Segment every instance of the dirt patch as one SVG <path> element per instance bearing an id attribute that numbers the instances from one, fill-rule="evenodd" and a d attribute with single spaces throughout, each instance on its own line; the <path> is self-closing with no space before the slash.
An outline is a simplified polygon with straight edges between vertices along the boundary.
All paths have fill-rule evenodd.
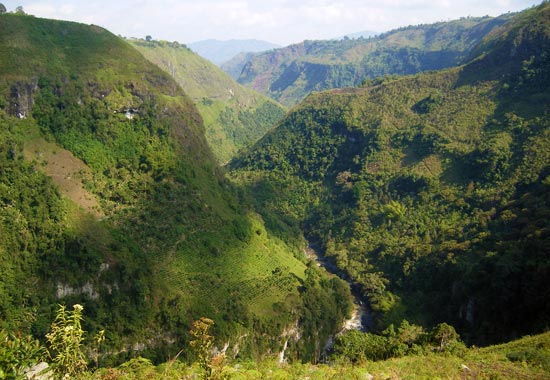
<path id="1" fill-rule="evenodd" d="M 93 215 L 97 217 L 103 216 L 99 202 L 96 196 L 84 188 L 83 183 L 84 180 L 92 177 L 92 173 L 87 165 L 81 160 L 76 157 L 70 152 L 53 143 L 48 142 L 42 138 L 37 138 L 25 143 L 24 151 L 24 155 L 27 160 L 34 161 L 38 163 L 37 167 L 47 175 L 51 177 L 55 184 L 57 184 L 62 194 Z"/>

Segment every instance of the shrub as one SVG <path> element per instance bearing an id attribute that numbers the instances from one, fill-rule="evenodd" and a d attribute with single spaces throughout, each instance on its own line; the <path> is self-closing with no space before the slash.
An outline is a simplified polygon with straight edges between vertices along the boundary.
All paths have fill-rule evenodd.
<path id="1" fill-rule="evenodd" d="M 84 332 L 81 325 L 83 307 L 78 304 L 74 304 L 72 312 L 67 311 L 64 305 L 60 305 L 55 320 L 51 326 L 51 332 L 46 335 L 50 346 L 49 354 L 54 363 L 52 367 L 57 374 L 72 377 L 76 374 L 83 372 L 86 368 L 87 364 L 82 348 L 82 344 Z"/>
<path id="2" fill-rule="evenodd" d="M 21 379 L 23 378 L 25 370 L 31 367 L 41 361 L 45 354 L 45 350 L 38 341 L 29 336 L 18 338 L 3 330 L 0 333 L 0 379 L 10 380 Z"/>

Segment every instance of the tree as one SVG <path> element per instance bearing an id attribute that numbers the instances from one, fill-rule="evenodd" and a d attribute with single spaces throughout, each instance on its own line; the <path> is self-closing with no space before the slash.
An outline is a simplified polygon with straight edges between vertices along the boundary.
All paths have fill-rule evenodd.
<path id="1" fill-rule="evenodd" d="M 26 14 L 25 11 L 24 11 L 22 6 L 17 6 L 15 10 L 15 13 L 19 15 L 24 15 Z"/>
<path id="2" fill-rule="evenodd" d="M 5 6 L 3 5 L 5 4 L 0 3 L 0 14 L 3 14 L 7 12 L 7 10 Z"/>
<path id="3" fill-rule="evenodd" d="M 434 329 L 432 334 L 434 343 L 439 344 L 438 351 L 442 352 L 446 350 L 447 346 L 459 340 L 459 335 L 456 331 L 453 326 L 451 326 L 446 323 L 439 323 Z"/>
<path id="4" fill-rule="evenodd" d="M 145 38 L 147 42 L 151 42 L 152 40 L 152 36 L 151 35 L 147 35 Z"/>
<path id="5" fill-rule="evenodd" d="M 388 204 L 384 205 L 382 210 L 383 212 L 390 221 L 393 220 L 399 220 L 403 218 L 404 217 L 407 210 L 406 206 L 396 201 L 391 200 Z"/>

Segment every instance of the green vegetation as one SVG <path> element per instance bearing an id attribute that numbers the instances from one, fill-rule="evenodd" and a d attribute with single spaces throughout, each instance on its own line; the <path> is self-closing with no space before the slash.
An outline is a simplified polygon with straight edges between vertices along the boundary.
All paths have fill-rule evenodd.
<path id="1" fill-rule="evenodd" d="M 462 356 L 466 353 L 466 347 L 459 339 L 458 335 L 453 327 L 445 323 L 438 324 L 431 332 L 425 332 L 423 328 L 404 320 L 396 330 L 392 324 L 379 335 L 370 333 L 364 333 L 354 330 L 346 332 L 336 337 L 332 354 L 334 360 L 345 360 L 354 363 L 363 363 L 367 361 L 376 361 L 413 355 L 423 355 L 436 352 Z"/>
<path id="2" fill-rule="evenodd" d="M 45 357 L 45 349 L 41 346 L 39 341 L 29 336 L 22 337 L 18 337 L 1 330 L 0 333 L 0 378 L 7 380 L 18 380 L 23 378 L 25 370 L 35 365 Z"/>
<path id="3" fill-rule="evenodd" d="M 215 323 L 216 345 L 228 342 L 235 357 L 257 357 L 279 350 L 287 340 L 283 332 L 298 323 L 323 325 L 323 336 L 310 339 L 317 344 L 327 335 L 337 332 L 351 304 L 349 290 L 341 282 L 315 269 L 317 280 L 312 282 L 300 244 L 291 247 L 265 229 L 263 219 L 253 211 L 241 190 L 230 184 L 217 164 L 206 141 L 200 115 L 190 99 L 170 76 L 148 61 L 129 44 L 99 27 L 4 13 L 0 17 L 0 183 L 0 327 L 13 334 L 45 340 L 59 303 L 82 305 L 89 313 L 81 328 L 87 332 L 82 350 L 96 352 L 95 361 L 107 366 L 139 355 L 161 363 L 186 346 L 180 357 L 190 357 L 187 332 L 194 320 L 207 314 Z M 294 344 L 288 354 L 309 357 L 310 348 Z M 273 103 L 268 102 L 253 111 L 269 120 Z M 306 304 L 319 303 L 319 315 L 305 314 Z M 341 285 L 325 289 L 324 283 Z M 104 342 L 98 337 L 105 329 Z"/>
<path id="4" fill-rule="evenodd" d="M 77 303 L 73 308 L 72 312 L 67 311 L 65 306 L 60 305 L 56 315 L 55 321 L 51 324 L 51 331 L 46 336 L 48 340 L 50 348 L 50 357 L 53 363 L 52 367 L 59 377 L 67 376 L 72 378 L 78 375 L 86 369 L 87 363 L 82 348 L 82 343 L 84 339 L 84 332 L 81 325 L 83 312 L 83 307 Z"/>
<path id="5" fill-rule="evenodd" d="M 404 75 L 456 66 L 465 60 L 480 41 L 490 32 L 507 21 L 512 15 L 504 15 L 497 18 L 486 17 L 478 18 L 469 17 L 447 22 L 400 28 L 375 37 L 325 41 L 305 41 L 299 44 L 252 56 L 242 70 L 238 82 L 262 93 L 287 106 L 295 105 L 311 92 L 337 88 L 358 86 L 365 80 L 393 74 Z"/>
<path id="6" fill-rule="evenodd" d="M 191 98 L 195 103 L 204 121 L 206 133 L 206 138 L 219 162 L 226 163 L 236 155 L 238 151 L 253 144 L 283 117 L 285 111 L 282 106 L 266 97 L 250 89 L 241 86 L 216 66 L 193 52 L 185 46 L 176 42 L 135 40 L 129 40 L 145 57 L 171 75 Z"/>
<path id="7" fill-rule="evenodd" d="M 456 42 L 472 59 L 462 67 L 402 77 L 388 76 L 364 81 L 362 88 L 339 89 L 309 96 L 261 140 L 232 163 L 234 183 L 226 179 L 206 142 L 202 119 L 191 100 L 168 74 L 144 59 L 130 44 L 97 27 L 11 14 L 0 14 L 0 271 L 0 375 L 14 379 L 45 356 L 41 346 L 47 338 L 56 374 L 92 379 L 219 378 L 511 378 L 548 379 L 550 336 L 545 334 L 482 349 L 466 348 L 465 343 L 486 344 L 544 331 L 549 321 L 550 141 L 549 95 L 550 2 L 517 15 L 494 19 L 463 19 L 455 25 L 472 23 L 472 40 Z M 303 254 L 305 238 L 334 264 L 368 305 L 373 319 L 368 333 L 354 331 L 337 334 L 353 308 L 347 283 L 325 272 Z M 269 123 L 277 106 L 269 102 L 249 114 L 226 110 L 220 113 L 221 122 Z M 77 304 L 72 313 L 57 304 Z M 471 48 L 480 35 L 488 35 L 477 47 Z M 199 104 L 216 104 L 205 95 Z M 89 371 L 91 362 L 106 367 Z M 167 47 L 148 38 L 145 43 Z"/>
<path id="8" fill-rule="evenodd" d="M 463 67 L 405 77 L 388 77 L 366 82 L 365 87 L 330 91 L 311 95 L 248 152 L 232 163 L 234 178 L 258 196 L 255 203 L 271 229 L 283 236 L 294 236 L 301 228 L 309 240 L 321 246 L 325 254 L 355 285 L 375 315 L 373 331 L 383 332 L 390 324 L 398 325 L 405 319 L 428 329 L 442 322 L 451 323 L 468 343 L 485 344 L 545 330 L 550 317 L 549 280 L 549 231 L 550 119 L 548 115 L 549 87 L 550 3 L 520 13 L 494 32 L 477 49 L 482 54 Z"/>
<path id="9" fill-rule="evenodd" d="M 210 330 L 214 323 L 211 319 L 203 317 L 194 322 L 190 335 L 193 339 L 189 343 L 196 355 L 195 362 L 192 366 L 177 359 L 179 354 L 168 362 L 155 367 L 150 360 L 140 357 L 133 358 L 117 367 L 99 368 L 95 370 L 84 368 L 83 373 L 59 372 L 60 378 L 110 380 L 125 379 L 249 379 L 302 379 L 306 377 L 312 379 L 462 379 L 466 378 L 485 379 L 548 379 L 550 375 L 550 337 L 548 333 L 527 337 L 501 345 L 482 348 L 465 348 L 452 327 L 445 324 L 438 325 L 429 335 L 420 327 L 403 322 L 396 331 L 392 326 L 381 336 L 353 331 L 338 336 L 330 361 L 324 364 L 282 363 L 270 359 L 257 362 L 238 360 L 225 361 L 225 354 L 214 347 L 215 337 L 211 335 Z M 22 346 L 17 338 L 6 336 L 0 347 L 5 357 L 10 358 L 42 349 L 37 343 Z M 3 366 L 7 361 L 0 361 L 3 379 L 25 378 L 26 362 L 12 362 L 12 367 Z M 12 377 L 16 372 L 18 377 Z"/>

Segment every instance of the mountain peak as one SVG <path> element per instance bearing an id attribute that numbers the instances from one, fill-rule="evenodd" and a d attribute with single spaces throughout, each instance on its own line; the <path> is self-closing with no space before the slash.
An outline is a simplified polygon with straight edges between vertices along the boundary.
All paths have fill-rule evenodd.
<path id="1" fill-rule="evenodd" d="M 220 65 L 240 53 L 253 52 L 260 52 L 280 47 L 281 46 L 270 42 L 253 39 L 233 39 L 224 41 L 212 39 L 189 43 L 188 45 L 191 49 L 203 57 L 218 65 Z"/>

